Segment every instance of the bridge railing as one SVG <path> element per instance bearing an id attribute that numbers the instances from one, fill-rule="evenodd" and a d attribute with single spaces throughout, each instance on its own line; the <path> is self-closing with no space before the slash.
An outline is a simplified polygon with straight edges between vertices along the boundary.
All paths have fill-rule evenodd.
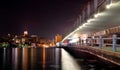
<path id="1" fill-rule="evenodd" d="M 107 50 L 111 51 L 115 51 L 120 52 L 120 37 L 116 37 L 118 36 L 114 34 L 115 35 L 110 36 L 112 37 L 107 38 L 100 36 L 95 38 L 94 36 L 90 38 L 88 38 L 85 40 L 79 39 L 79 40 L 76 45 L 79 46 L 89 46 L 98 48 Z"/>

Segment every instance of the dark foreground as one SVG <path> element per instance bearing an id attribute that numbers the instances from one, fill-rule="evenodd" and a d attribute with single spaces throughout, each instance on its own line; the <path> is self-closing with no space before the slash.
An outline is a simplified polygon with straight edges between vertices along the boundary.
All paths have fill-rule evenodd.
<path id="1" fill-rule="evenodd" d="M 67 50 L 65 50 L 61 48 L 1 48 L 0 51 L 0 70 L 120 70 L 119 66 L 113 64 L 106 61 L 100 59 L 92 55 L 87 54 L 87 53 L 71 51 L 66 49 Z M 68 53 L 69 52 L 71 53 Z"/>

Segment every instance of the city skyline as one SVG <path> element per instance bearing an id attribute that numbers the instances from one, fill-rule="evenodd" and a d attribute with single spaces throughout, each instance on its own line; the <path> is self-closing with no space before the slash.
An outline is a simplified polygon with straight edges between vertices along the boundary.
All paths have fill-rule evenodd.
<path id="1" fill-rule="evenodd" d="M 27 1 L 2 1 L 1 4 L 1 8 L 0 15 L 1 13 L 0 20 L 0 35 L 6 35 L 10 33 L 11 34 L 22 34 L 25 29 L 26 25 L 30 35 L 31 35 L 35 34 L 40 36 L 49 38 L 53 39 L 54 38 L 56 34 L 65 34 L 74 24 L 81 11 L 82 4 L 86 3 L 87 0 L 69 0 L 54 1 L 56 0 L 48 1 L 42 1 L 36 0 L 37 1 L 28 0 L 30 1 L 25 0 Z"/>
<path id="2" fill-rule="evenodd" d="M 31 0 L 27 1 L 17 0 L 19 1 L 14 1 L 0 2 L 0 15 L 1 13 L 0 20 L 0 55 L 0 70 L 120 70 L 120 14 L 120 0 L 65 0 L 54 0 L 50 1 L 44 0 L 45 1 L 37 0 Z"/>

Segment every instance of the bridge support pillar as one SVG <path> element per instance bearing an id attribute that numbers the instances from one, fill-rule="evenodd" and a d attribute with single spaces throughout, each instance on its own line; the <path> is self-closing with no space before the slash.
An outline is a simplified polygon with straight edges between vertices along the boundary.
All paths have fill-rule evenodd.
<path id="1" fill-rule="evenodd" d="M 92 36 L 91 39 L 91 46 L 94 47 L 94 36 Z"/>
<path id="2" fill-rule="evenodd" d="M 112 50 L 115 51 L 116 51 L 116 42 L 117 38 L 116 35 L 113 35 L 113 46 Z"/>
<path id="3" fill-rule="evenodd" d="M 99 36 L 99 48 L 102 48 L 102 36 Z"/>

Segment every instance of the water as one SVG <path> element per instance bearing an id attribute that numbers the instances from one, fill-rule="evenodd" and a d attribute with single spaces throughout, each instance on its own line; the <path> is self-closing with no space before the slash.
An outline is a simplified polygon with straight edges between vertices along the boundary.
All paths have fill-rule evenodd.
<path id="1" fill-rule="evenodd" d="M 71 53 L 69 53 L 65 50 L 61 48 L 1 48 L 0 51 L 0 70 L 115 70 L 119 68 L 117 67 L 116 67 L 111 64 L 106 62 L 102 62 L 98 59 L 96 57 L 92 58 L 88 58 L 91 56 L 81 52 L 79 54 L 74 52 L 74 53 L 69 54 Z M 73 58 L 72 54 L 75 56 Z"/>

